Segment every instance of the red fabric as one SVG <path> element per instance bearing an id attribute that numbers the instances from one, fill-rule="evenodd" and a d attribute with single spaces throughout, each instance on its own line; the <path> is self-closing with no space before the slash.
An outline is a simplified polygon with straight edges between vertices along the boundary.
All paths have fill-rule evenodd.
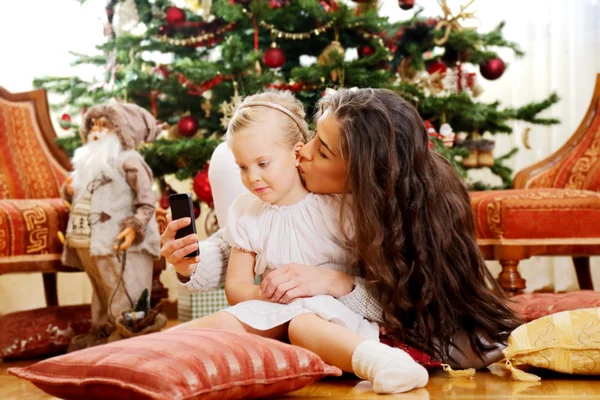
<path id="1" fill-rule="evenodd" d="M 587 290 L 564 293 L 531 293 L 519 295 L 512 297 L 509 305 L 524 321 L 529 322 L 542 317 L 559 312 L 579 309 L 600 307 L 600 292 Z"/>
<path id="2" fill-rule="evenodd" d="M 341 376 L 341 370 L 326 364 L 315 354 L 299 347 L 249 334 L 206 329 L 180 328 L 115 342 L 71 353 L 40 362 L 25 368 L 9 368 L 8 373 L 28 380 L 47 393 L 61 398 L 80 399 L 247 399 L 281 395 L 298 389 L 328 375 Z"/>
<path id="3" fill-rule="evenodd" d="M 531 239 L 535 240 L 550 239 L 595 238 L 600 242 L 600 193 L 580 190 L 556 189 L 521 189 L 517 190 L 478 192 L 471 193 L 471 201 L 475 222 L 476 235 L 478 239 Z"/>
<path id="4" fill-rule="evenodd" d="M 577 189 L 595 191 L 600 191 L 600 157 L 598 157 L 598 150 L 600 147 L 600 102 L 597 102 L 595 117 L 588 124 L 587 130 L 581 141 L 554 165 L 551 168 L 543 170 L 529 179 L 527 183 L 527 188 L 558 188 Z"/>
<path id="5" fill-rule="evenodd" d="M 91 329 L 91 309 L 89 304 L 85 305 L 67 306 L 56 306 L 12 313 L 0 317 L 0 358 L 5 360 L 38 357 L 46 357 L 64 353 L 73 336 L 86 333 Z"/>
<path id="6" fill-rule="evenodd" d="M 438 361 L 434 361 L 429 355 L 425 353 L 420 350 L 413 348 L 399 341 L 392 336 L 388 335 L 380 335 L 380 341 L 385 344 L 389 345 L 389 346 L 398 348 L 408 353 L 415 361 L 423 366 L 428 370 L 437 368 L 441 367 L 442 363 Z"/>
<path id="7" fill-rule="evenodd" d="M 26 102 L 13 103 L 2 100 L 0 104 L 0 199 L 32 199 L 55 198 L 60 196 L 60 187 L 66 178 L 65 173 L 60 167 L 54 164 L 45 144 L 34 113 L 35 109 L 30 103 Z"/>
<path id="8" fill-rule="evenodd" d="M 3 261 L 11 262 L 10 257 L 16 256 L 41 256 L 46 259 L 59 259 L 62 251 L 62 245 L 58 238 L 58 231 L 65 231 L 68 221 L 68 211 L 60 198 L 51 199 L 25 200 L 0 200 L 0 258 L 6 257 L 10 258 Z M 35 258 L 20 260 L 24 262 L 35 261 Z M 0 263 L 0 273 L 4 272 L 2 268 L 3 263 Z"/>

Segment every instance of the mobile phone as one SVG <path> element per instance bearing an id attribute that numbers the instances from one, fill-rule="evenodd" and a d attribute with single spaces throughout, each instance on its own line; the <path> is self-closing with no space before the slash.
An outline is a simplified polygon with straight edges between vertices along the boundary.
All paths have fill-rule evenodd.
<path id="1" fill-rule="evenodd" d="M 181 194 L 171 194 L 169 197 L 171 211 L 173 220 L 181 219 L 186 217 L 191 219 L 191 223 L 187 226 L 178 230 L 174 238 L 179 239 L 185 237 L 191 234 L 197 234 L 192 200 L 190 194 L 186 193 Z M 192 258 L 199 255 L 199 251 L 198 249 L 185 256 L 185 258 Z"/>

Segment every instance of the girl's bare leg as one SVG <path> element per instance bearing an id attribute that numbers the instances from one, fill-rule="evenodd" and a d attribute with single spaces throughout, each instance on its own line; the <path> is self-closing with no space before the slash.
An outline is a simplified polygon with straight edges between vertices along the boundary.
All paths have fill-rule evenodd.
<path id="1" fill-rule="evenodd" d="M 230 331 L 246 332 L 258 335 L 263 337 L 275 339 L 283 339 L 287 337 L 288 324 L 287 323 L 271 329 L 262 331 L 253 328 L 241 322 L 233 315 L 224 311 L 219 312 L 175 326 L 169 329 L 191 328 L 193 327 L 197 328 L 218 329 Z"/>
<path id="2" fill-rule="evenodd" d="M 308 313 L 297 316 L 289 322 L 288 333 L 290 343 L 305 348 L 319 355 L 326 363 L 336 366 L 345 371 L 354 373 L 361 378 L 369 380 L 373 385 L 374 391 L 378 393 L 399 393 L 408 391 L 412 389 L 425 386 L 428 380 L 428 373 L 422 366 L 417 363 L 404 351 L 396 348 L 392 348 L 379 342 L 363 339 L 359 334 L 346 328 L 324 320 L 312 313 Z"/>

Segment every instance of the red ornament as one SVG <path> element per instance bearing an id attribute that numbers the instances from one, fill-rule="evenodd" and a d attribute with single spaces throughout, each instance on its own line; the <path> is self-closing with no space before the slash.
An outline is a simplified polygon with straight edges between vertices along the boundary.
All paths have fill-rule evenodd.
<path id="1" fill-rule="evenodd" d="M 176 26 L 183 24 L 186 20 L 186 16 L 184 11 L 181 9 L 177 7 L 168 7 L 166 11 L 166 21 L 169 25 Z"/>
<path id="2" fill-rule="evenodd" d="M 376 50 L 371 46 L 363 46 L 358 49 L 358 54 L 360 58 L 368 57 L 374 55 Z"/>
<path id="3" fill-rule="evenodd" d="M 193 202 L 193 207 L 194 217 L 195 219 L 199 218 L 201 212 L 200 203 L 196 201 Z"/>
<path id="4" fill-rule="evenodd" d="M 193 181 L 193 189 L 198 199 L 203 202 L 207 204 L 211 207 L 213 207 L 213 199 L 212 192 L 209 181 L 208 176 L 208 165 L 206 169 L 198 172 Z"/>
<path id="5" fill-rule="evenodd" d="M 192 116 L 188 115 L 181 118 L 178 123 L 178 130 L 180 135 L 187 137 L 192 137 L 197 132 L 198 128 L 198 122 L 196 118 Z"/>
<path id="6" fill-rule="evenodd" d="M 441 75 L 445 74 L 447 70 L 447 66 L 444 62 L 437 60 L 433 62 L 427 67 L 427 72 L 431 75 L 437 72 Z"/>
<path id="7" fill-rule="evenodd" d="M 493 80 L 497 79 L 502 76 L 506 68 L 505 64 L 502 59 L 498 58 L 494 58 L 486 61 L 480 64 L 480 72 L 483 77 L 489 80 Z"/>
<path id="8" fill-rule="evenodd" d="M 271 9 L 275 9 L 280 8 L 284 6 L 289 6 L 289 1 L 285 0 L 270 0 L 269 2 L 269 6 Z"/>
<path id="9" fill-rule="evenodd" d="M 413 8 L 415 4 L 415 0 L 398 0 L 399 7 L 403 10 L 409 10 Z"/>
<path id="10" fill-rule="evenodd" d="M 286 59 L 285 55 L 281 48 L 275 47 L 271 47 L 265 51 L 263 58 L 263 62 L 268 68 L 275 69 L 279 68 L 285 63 Z"/>
<path id="11" fill-rule="evenodd" d="M 176 194 L 176 192 L 171 189 L 167 184 L 162 192 L 162 196 L 159 201 L 159 207 L 165 210 L 169 209 L 170 207 L 170 201 L 169 196 L 172 194 Z"/>
<path id="12" fill-rule="evenodd" d="M 71 117 L 69 114 L 64 113 L 60 118 L 59 124 L 62 129 L 66 130 L 70 129 Z"/>
<path id="13" fill-rule="evenodd" d="M 168 79 L 170 75 L 170 71 L 168 69 L 165 65 L 160 65 L 151 69 L 151 73 L 161 78 L 162 79 Z"/>

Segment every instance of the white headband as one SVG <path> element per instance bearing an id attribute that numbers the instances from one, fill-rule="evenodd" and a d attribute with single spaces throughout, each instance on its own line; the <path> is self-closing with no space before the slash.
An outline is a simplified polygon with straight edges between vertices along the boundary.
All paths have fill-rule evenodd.
<path id="1" fill-rule="evenodd" d="M 308 139 L 308 134 L 306 126 L 302 122 L 296 115 L 286 108 L 275 103 L 263 101 L 251 101 L 253 102 L 246 103 L 239 106 L 238 109 L 239 110 L 256 106 L 263 106 L 281 111 L 292 119 L 296 124 L 299 128 L 302 133 L 305 140 Z"/>

